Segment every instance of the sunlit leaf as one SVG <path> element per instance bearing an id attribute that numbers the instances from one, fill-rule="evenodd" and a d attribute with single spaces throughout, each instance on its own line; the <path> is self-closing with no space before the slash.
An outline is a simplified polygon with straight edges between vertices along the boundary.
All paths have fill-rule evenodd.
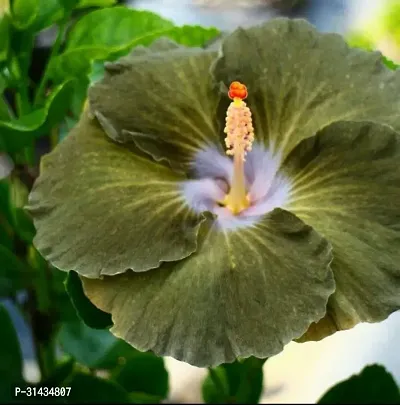
<path id="1" fill-rule="evenodd" d="M 123 7 L 116 7 L 93 11 L 79 20 L 70 33 L 65 51 L 52 62 L 52 75 L 57 81 L 67 76 L 90 75 L 91 61 L 100 60 L 110 60 L 127 53 L 133 48 L 139 45 L 147 46 L 159 37 L 164 36 L 170 37 L 179 43 L 190 46 L 202 46 L 219 33 L 215 28 L 205 28 L 198 26 L 191 26 L 175 27 L 171 21 L 166 20 L 151 12 L 134 10 Z"/>
<path id="2" fill-rule="evenodd" d="M 7 60 L 9 51 L 10 35 L 10 19 L 7 13 L 2 16 L 0 14 L 0 39 L 1 37 L 0 46 L 0 63 L 6 60 Z M 3 90 L 0 82 L 0 94 L 0 96 Z M 1 81 L 1 77 L 0 75 L 0 79 Z"/>
<path id="3" fill-rule="evenodd" d="M 39 0 L 14 0 L 12 3 L 12 17 L 14 25 L 19 29 L 23 30 L 28 28 L 35 20 L 39 10 Z"/>
<path id="4" fill-rule="evenodd" d="M 38 12 L 35 20 L 32 26 L 32 30 L 36 32 L 40 31 L 50 26 L 60 20 L 64 15 L 64 10 L 61 6 L 58 0 L 38 0 L 39 4 Z"/>
<path id="5" fill-rule="evenodd" d="M 215 28 L 205 28 L 197 25 L 193 26 L 185 25 L 181 27 L 175 27 L 166 32 L 165 35 L 179 44 L 191 47 L 202 47 L 210 41 L 215 38 L 219 35 L 219 31 Z"/>
<path id="6" fill-rule="evenodd" d="M 386 66 L 393 70 L 395 70 L 399 68 L 399 65 L 394 62 L 388 58 L 384 56 L 383 57 L 383 61 Z"/>
<path id="7" fill-rule="evenodd" d="M 117 3 L 117 0 L 80 0 L 76 7 L 76 8 L 80 8 L 99 7 L 109 7 Z"/>
<path id="8" fill-rule="evenodd" d="M 67 76 L 76 76 L 82 74 L 88 74 L 90 70 L 90 62 L 94 60 L 105 60 L 115 53 L 123 51 L 152 40 L 160 33 L 173 26 L 172 22 L 164 19 L 151 12 L 134 10 L 124 7 L 117 7 L 109 9 L 100 9 L 87 14 L 76 23 L 70 33 L 64 53 L 54 59 L 52 66 L 52 75 L 58 79 Z"/>

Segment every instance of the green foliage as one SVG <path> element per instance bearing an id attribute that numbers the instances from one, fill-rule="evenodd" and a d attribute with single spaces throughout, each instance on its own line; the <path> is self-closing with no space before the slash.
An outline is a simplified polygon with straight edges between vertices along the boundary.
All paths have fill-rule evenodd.
<path id="1" fill-rule="evenodd" d="M 136 355 L 130 357 L 125 362 L 113 375 L 116 381 L 130 393 L 145 394 L 150 396 L 153 400 L 158 398 L 157 402 L 159 402 L 167 397 L 168 391 L 168 374 L 162 358 L 158 357 L 153 354 L 148 352 L 146 353 L 137 352 Z"/>
<path id="2" fill-rule="evenodd" d="M 107 330 L 99 330 L 93 329 L 87 326 L 80 320 L 69 322 L 64 322 L 61 326 L 58 336 L 58 341 L 64 352 L 70 355 L 80 363 L 90 368 L 96 368 L 99 363 L 100 365 L 104 358 L 117 342 L 116 338 Z"/>
<path id="3" fill-rule="evenodd" d="M 385 65 L 389 68 L 393 70 L 395 70 L 399 68 L 399 64 L 398 66 L 395 62 L 392 61 L 388 58 L 384 56 L 383 57 L 383 61 Z"/>
<path id="4" fill-rule="evenodd" d="M 62 19 L 66 11 L 60 6 L 59 0 L 38 0 L 39 5 L 37 14 L 34 22 L 31 28 L 33 32 L 39 32 L 44 29 L 47 28 Z"/>
<path id="5" fill-rule="evenodd" d="M 72 379 L 69 383 L 71 388 L 71 394 L 67 399 L 67 403 L 75 404 L 79 402 L 88 403 L 129 403 L 129 394 L 120 386 L 116 382 L 83 373 L 79 373 L 74 374 Z"/>
<path id="6" fill-rule="evenodd" d="M 203 381 L 202 392 L 205 403 L 234 403 L 251 404 L 258 403 L 263 390 L 263 366 L 266 360 L 251 357 L 241 361 L 236 359 L 236 362 L 224 364 L 214 369 L 210 369 L 207 378 Z"/>
<path id="7" fill-rule="evenodd" d="M 31 26 L 37 17 L 39 9 L 39 0 L 14 0 L 12 3 L 12 17 L 14 25 L 19 29 L 22 30 L 26 29 Z"/>
<path id="8" fill-rule="evenodd" d="M 33 276 L 30 274 L 26 266 L 14 253 L 5 246 L 0 244 L 0 298 L 12 296 L 16 294 L 16 292 L 22 290 L 26 284 L 26 280 Z"/>
<path id="9" fill-rule="evenodd" d="M 197 26 L 175 27 L 172 22 L 164 19 L 151 12 L 133 10 L 122 7 L 115 7 L 111 9 L 101 9 L 88 14 L 81 18 L 74 26 L 69 34 L 65 51 L 55 58 L 51 66 L 51 74 L 54 79 L 59 81 L 66 77 L 73 77 L 90 74 L 91 61 L 113 59 L 127 52 L 134 47 L 140 45 L 148 45 L 160 36 L 168 36 L 180 43 L 190 46 L 201 46 L 219 33 L 216 29 L 207 29 Z"/>
<path id="10" fill-rule="evenodd" d="M 116 0 L 80 0 L 77 5 L 76 7 L 78 8 L 95 7 L 109 7 L 115 4 L 116 4 Z"/>
<path id="11" fill-rule="evenodd" d="M 344 381 L 339 383 L 330 389 L 318 402 L 320 404 L 400 404 L 400 391 L 392 375 L 385 370 L 385 368 L 379 365 L 372 365 L 364 368 L 360 374 L 355 375 Z"/>
<path id="12" fill-rule="evenodd" d="M 46 101 L 44 107 L 36 110 L 15 120 L 4 121 L 0 121 L 0 132 L 2 137 L 4 150 L 13 155 L 25 147 L 29 146 L 33 141 L 47 133 L 63 119 L 68 110 L 73 87 L 71 81 L 68 81 L 56 87 Z"/>
<path id="13" fill-rule="evenodd" d="M 21 385 L 22 381 L 22 357 L 19 345 L 19 341 L 11 319 L 6 308 L 2 305 L 0 305 L 0 323 L 1 327 L 0 342 L 0 382 L 1 380 L 0 389 L 0 403 L 6 403 L 11 401 L 13 390 L 15 385 Z"/>
<path id="14" fill-rule="evenodd" d="M 67 276 L 65 286 L 71 300 L 78 314 L 85 323 L 90 327 L 96 329 L 102 329 L 109 328 L 112 324 L 111 315 L 102 311 L 94 306 L 91 302 L 85 295 L 83 291 L 82 284 L 77 273 L 73 271 L 70 271 Z"/>
<path id="15" fill-rule="evenodd" d="M 1 67 L 1 63 L 7 60 L 9 52 L 10 38 L 10 20 L 8 15 L 6 14 L 7 15 L 0 16 L 0 39 L 1 37 L 0 46 L 0 65 Z M 0 92 L 4 91 L 3 90 L 2 86 L 0 84 Z M 1 76 L 0 79 L 1 81 Z"/>

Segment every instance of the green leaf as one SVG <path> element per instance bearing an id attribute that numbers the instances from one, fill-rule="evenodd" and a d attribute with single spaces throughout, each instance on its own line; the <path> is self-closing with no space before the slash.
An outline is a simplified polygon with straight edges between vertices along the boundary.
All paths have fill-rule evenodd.
<path id="1" fill-rule="evenodd" d="M 68 81 L 56 87 L 48 98 L 44 107 L 33 112 L 16 120 L 8 121 L 0 121 L 0 131 L 3 137 L 3 141 L 5 145 L 5 149 L 10 153 L 14 153 L 19 151 L 30 143 L 33 138 L 38 138 L 49 132 L 51 128 L 61 122 L 69 108 L 73 88 L 72 81 Z"/>
<path id="2" fill-rule="evenodd" d="M 35 234 L 35 231 L 32 220 L 24 208 L 28 200 L 28 187 L 14 174 L 9 180 L 9 201 L 11 217 L 11 224 L 19 237 L 28 244 L 32 243 L 33 238 Z"/>
<path id="3" fill-rule="evenodd" d="M 52 311 L 54 307 L 52 300 L 51 287 L 50 283 L 49 270 L 49 265 L 31 244 L 28 248 L 28 263 L 30 264 L 31 268 L 35 270 L 34 289 L 36 293 L 36 306 L 38 311 L 42 313 L 48 313 Z"/>
<path id="4" fill-rule="evenodd" d="M 251 357 L 241 362 L 238 371 L 233 363 L 224 365 L 228 376 L 228 380 L 230 383 L 231 396 L 235 397 L 237 403 L 255 404 L 259 402 L 263 389 L 263 366 L 265 362 L 265 359 L 259 359 Z M 238 379 L 239 385 L 235 385 Z"/>
<path id="5" fill-rule="evenodd" d="M 395 70 L 399 68 L 399 65 L 394 62 L 388 58 L 384 56 L 383 57 L 383 61 L 386 66 L 392 70 Z"/>
<path id="6" fill-rule="evenodd" d="M 38 0 L 14 0 L 12 3 L 12 18 L 14 24 L 18 29 L 23 30 L 27 29 L 35 20 L 37 16 L 39 9 L 39 4 Z"/>
<path id="7" fill-rule="evenodd" d="M 8 223 L 0 211 L 0 245 L 1 245 L 11 251 L 13 251 L 14 245 L 11 226 Z"/>
<path id="8" fill-rule="evenodd" d="M 67 273 L 59 271 L 48 264 L 49 269 L 52 273 L 51 282 L 50 288 L 53 293 L 52 298 L 58 304 L 55 310 L 57 316 L 61 323 L 80 322 L 75 309 L 65 289 L 65 284 L 64 284 L 67 274 Z"/>
<path id="9" fill-rule="evenodd" d="M 4 220 L 10 225 L 13 221 L 13 216 L 11 208 L 10 199 L 10 193 L 11 183 L 9 178 L 5 178 L 0 180 L 0 213 L 4 216 Z"/>
<path id="10" fill-rule="evenodd" d="M 64 120 L 60 126 L 60 129 L 58 135 L 58 139 L 56 143 L 60 142 L 70 133 L 73 128 L 78 122 L 76 119 L 66 116 Z"/>
<path id="11" fill-rule="evenodd" d="M 0 39 L 1 37 L 0 46 L 0 64 L 8 59 L 9 50 L 10 44 L 10 32 L 11 28 L 10 23 L 10 19 L 8 14 L 3 14 L 5 15 L 0 16 Z M 2 95 L 3 89 L 1 85 L 0 86 L 0 95 Z M 0 75 L 0 80 L 1 82 L 2 78 Z"/>
<path id="12" fill-rule="evenodd" d="M 237 360 L 232 363 L 224 364 L 211 371 L 204 382 L 202 390 L 204 399 L 206 403 L 231 403 L 254 404 L 258 403 L 263 389 L 263 367 L 265 360 L 251 357 L 242 361 Z"/>
<path id="13" fill-rule="evenodd" d="M 123 272 L 130 268 L 138 272 L 158 267 L 161 261 L 179 260 L 191 254 L 196 248 L 198 227 L 203 217 L 190 211 L 189 207 L 183 206 L 180 188 L 184 175 L 174 173 L 168 168 L 137 155 L 133 150 L 111 142 L 94 120 L 90 120 L 85 114 L 69 136 L 53 151 L 42 159 L 41 173 L 32 190 L 27 208 L 33 217 L 37 233 L 34 241 L 36 248 L 60 270 L 74 270 L 89 277 Z M 153 209 L 157 202 L 157 210 Z"/>
<path id="14" fill-rule="evenodd" d="M 117 368 L 121 368 L 125 364 L 132 358 L 136 356 L 139 352 L 130 345 L 121 339 L 116 339 L 114 343 L 109 350 L 107 350 L 104 354 L 95 364 L 95 368 L 100 369 L 111 370 Z"/>
<path id="15" fill-rule="evenodd" d="M 107 329 L 112 326 L 112 322 L 111 315 L 96 308 L 86 296 L 83 291 L 81 280 L 76 272 L 70 271 L 67 276 L 65 283 L 65 286 L 69 296 L 79 316 L 86 324 L 88 326 L 95 329 Z"/>
<path id="16" fill-rule="evenodd" d="M 174 27 L 171 21 L 166 20 L 151 12 L 134 10 L 123 7 L 114 7 L 95 11 L 86 15 L 75 25 L 68 39 L 65 51 L 52 62 L 52 75 L 57 81 L 67 76 L 88 75 L 90 71 L 91 62 L 97 60 L 112 60 L 127 53 L 133 48 L 139 45 L 147 46 L 161 36 L 169 37 L 179 43 L 190 46 L 203 46 L 211 39 L 218 35 L 218 30 L 214 28 L 205 28 L 198 26 L 192 26 Z"/>
<path id="17" fill-rule="evenodd" d="M 28 191 L 27 187 L 16 174 L 12 174 L 7 178 L 3 179 L 0 183 L 0 195 L 1 199 L 0 206 L 0 211 L 4 216 L 4 223 L 6 227 L 11 227 L 15 234 L 16 234 L 24 241 L 29 244 L 31 243 L 35 232 L 32 220 L 24 209 L 25 204 L 27 203 L 28 195 Z"/>
<path id="18" fill-rule="evenodd" d="M 105 70 L 104 63 L 102 62 L 96 61 L 94 62 L 93 62 L 91 67 L 91 71 L 89 75 L 90 84 L 92 85 L 97 82 L 104 78 Z"/>
<path id="19" fill-rule="evenodd" d="M 117 3 L 117 0 L 80 0 L 76 8 L 80 8 L 99 7 L 108 7 L 112 6 Z"/>
<path id="20" fill-rule="evenodd" d="M 79 2 L 79 0 L 59 0 L 60 4 L 63 6 L 65 10 L 70 11 L 74 9 Z"/>
<path id="21" fill-rule="evenodd" d="M 320 404 L 400 404 L 400 391 L 393 377 L 383 366 L 377 365 L 371 365 L 364 368 L 360 374 L 354 375 L 348 379 L 339 383 L 333 387 L 326 393 L 322 397 L 318 402 Z"/>
<path id="22" fill-rule="evenodd" d="M 127 51 L 136 45 L 149 43 L 167 29 L 173 27 L 173 23 L 150 12 L 133 10 L 125 7 L 115 7 L 97 10 L 87 14 L 76 23 L 70 33 L 64 53 L 55 58 L 51 65 L 52 75 L 56 80 L 69 76 L 87 75 L 90 70 L 90 63 L 94 60 L 106 60 L 116 53 Z"/>
<path id="23" fill-rule="evenodd" d="M 70 394 L 66 399 L 67 403 L 73 404 L 80 403 L 103 403 L 107 404 L 114 403 L 129 403 L 129 397 L 126 391 L 115 382 L 90 375 L 82 373 L 75 373 L 69 385 L 71 387 Z"/>
<path id="24" fill-rule="evenodd" d="M 58 0 L 38 0 L 39 4 L 39 8 L 38 13 L 34 22 L 31 28 L 34 32 L 38 32 L 52 25 L 62 19 L 64 15 L 64 10 L 61 6 Z"/>
<path id="25" fill-rule="evenodd" d="M 202 386 L 202 394 L 204 403 L 218 404 L 222 404 L 226 403 L 230 398 L 230 387 L 225 369 L 221 366 L 220 366 L 210 370 L 207 376 L 204 380 Z"/>
<path id="26" fill-rule="evenodd" d="M 8 84 L 5 77 L 3 77 L 3 72 L 0 67 L 0 120 L 7 120 L 11 118 L 12 116 L 12 112 L 8 102 L 5 97 L 4 92 L 8 86 Z M 0 20 L 0 38 L 1 36 L 1 28 L 2 20 Z M 0 46 L 0 66 L 1 64 L 1 47 L 1 43 Z M 0 136 L 0 149 L 1 147 L 1 134 Z"/>
<path id="27" fill-rule="evenodd" d="M 35 233 L 35 229 L 32 220 L 22 207 L 17 207 L 13 210 L 14 214 L 14 227 L 19 237 L 28 244 L 32 243 Z"/>
<path id="28" fill-rule="evenodd" d="M 4 246 L 0 244 L 0 298 L 15 295 L 15 293 L 25 287 L 32 277 L 32 274 L 30 274 L 28 266 L 24 263 L 8 249 Z"/>
<path id="29" fill-rule="evenodd" d="M 108 354 L 111 350 L 115 350 L 115 345 L 120 341 L 107 330 L 93 329 L 87 326 L 82 321 L 78 320 L 63 323 L 58 335 L 58 340 L 63 351 L 73 357 L 80 363 L 90 367 L 96 367 L 103 362 L 108 362 L 110 365 L 111 360 Z M 90 350 L 86 349 L 90 346 Z"/>
<path id="30" fill-rule="evenodd" d="M 90 82 L 87 76 L 83 76 L 76 79 L 74 83 L 74 93 L 72 97 L 71 104 L 71 112 L 73 116 L 75 123 L 79 120 L 79 118 L 82 113 L 84 106 L 84 104 L 87 98 L 87 90 Z M 67 120 L 70 117 L 66 117 Z"/>
<path id="31" fill-rule="evenodd" d="M 23 381 L 22 372 L 23 365 L 21 352 L 19 344 L 19 340 L 9 313 L 4 306 L 0 304 L 0 323 L 1 327 L 0 340 L 0 382 L 0 403 L 8 403 L 13 399 L 14 387 L 16 385 L 21 385 L 22 381 Z"/>
<path id="32" fill-rule="evenodd" d="M 400 214 L 400 164 L 400 139 L 397 132 L 384 125 L 348 121 L 331 124 L 312 137 L 301 142 L 291 153 L 282 166 L 284 176 L 291 179 L 291 196 L 286 208 L 311 226 L 332 244 L 334 256 L 331 266 L 336 282 L 336 290 L 329 300 L 326 317 L 312 327 L 303 340 L 318 340 L 339 330 L 349 329 L 361 322 L 380 322 L 400 308 L 400 252 L 398 245 L 400 238 L 399 218 Z"/>
<path id="33" fill-rule="evenodd" d="M 181 27 L 174 27 L 169 30 L 163 35 L 171 39 L 179 44 L 190 47 L 202 47 L 210 41 L 220 35 L 219 30 L 213 27 L 209 28 L 202 27 L 197 25 L 192 26 L 190 25 L 185 25 Z"/>
<path id="34" fill-rule="evenodd" d="M 113 374 L 113 379 L 121 385 L 126 391 L 131 392 L 141 393 L 157 397 L 159 402 L 167 397 L 169 387 L 168 382 L 168 373 L 165 367 L 163 358 L 155 356 L 155 355 L 149 352 L 146 353 L 136 352 L 136 355 L 128 359 L 125 364 L 117 372 Z"/>

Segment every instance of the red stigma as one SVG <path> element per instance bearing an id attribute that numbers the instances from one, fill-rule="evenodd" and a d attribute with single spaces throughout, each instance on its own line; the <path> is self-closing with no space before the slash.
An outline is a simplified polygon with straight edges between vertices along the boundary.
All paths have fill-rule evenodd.
<path id="1" fill-rule="evenodd" d="M 233 99 L 237 98 L 241 100 L 243 100 L 247 98 L 248 94 L 247 87 L 243 84 L 237 81 L 233 81 L 230 85 L 228 94 L 230 99 L 234 100 Z"/>

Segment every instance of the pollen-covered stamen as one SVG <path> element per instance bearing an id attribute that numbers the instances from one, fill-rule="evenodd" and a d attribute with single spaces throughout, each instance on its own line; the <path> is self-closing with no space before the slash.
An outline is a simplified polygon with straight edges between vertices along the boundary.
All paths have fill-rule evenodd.
<path id="1" fill-rule="evenodd" d="M 254 129 L 252 124 L 251 111 L 246 105 L 246 103 L 238 98 L 235 98 L 233 102 L 230 105 L 227 111 L 226 124 L 224 131 L 226 134 L 225 142 L 227 149 L 226 154 L 231 155 L 239 154 L 244 161 L 247 152 L 251 150 L 252 144 L 254 140 Z"/>
<path id="2" fill-rule="evenodd" d="M 230 86 L 228 95 L 233 101 L 230 105 L 227 111 L 225 131 L 226 135 L 225 142 L 227 149 L 226 154 L 234 156 L 234 170 L 231 189 L 228 195 L 224 198 L 223 204 L 235 214 L 239 213 L 250 205 L 246 193 L 246 188 L 244 172 L 244 163 L 246 154 L 250 151 L 254 140 L 254 129 L 252 123 L 251 112 L 244 101 L 248 94 L 246 86 L 238 82 L 233 82 Z"/>

